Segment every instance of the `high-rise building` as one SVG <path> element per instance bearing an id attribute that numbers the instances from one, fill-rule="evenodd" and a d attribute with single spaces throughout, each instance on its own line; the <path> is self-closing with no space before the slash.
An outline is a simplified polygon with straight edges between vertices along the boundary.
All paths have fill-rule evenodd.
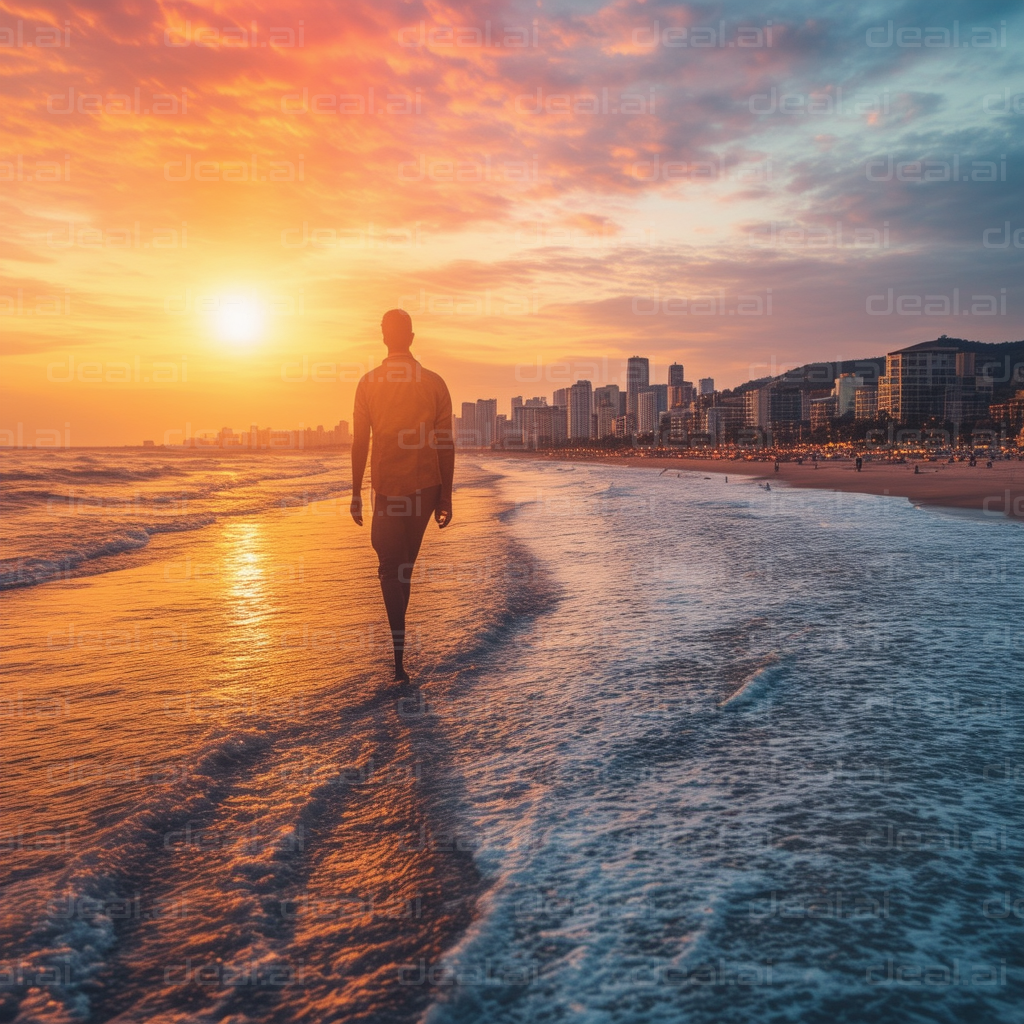
<path id="1" fill-rule="evenodd" d="M 668 369 L 668 385 L 671 387 L 679 387 L 683 385 L 685 377 L 684 366 L 678 363 L 672 363 Z"/>
<path id="2" fill-rule="evenodd" d="M 1002 428 L 1006 429 L 1009 436 L 1013 437 L 1020 436 L 1024 431 L 1024 389 L 1016 390 L 1016 395 L 1006 401 L 989 405 L 989 417 Z"/>
<path id="3" fill-rule="evenodd" d="M 511 427 L 511 435 L 515 442 L 527 448 L 537 448 L 564 440 L 565 433 L 564 426 L 565 415 L 563 410 L 553 406 L 549 406 L 545 397 L 535 396 L 514 409 Z"/>
<path id="4" fill-rule="evenodd" d="M 975 352 L 957 352 L 956 375 L 953 383 L 946 386 L 944 399 L 943 418 L 957 424 L 967 421 L 976 421 L 990 415 L 989 408 L 993 393 L 993 381 L 984 376 L 977 376 L 975 364 Z"/>
<path id="5" fill-rule="evenodd" d="M 638 410 L 637 405 L 637 396 L 641 390 L 649 386 L 650 381 L 649 366 L 649 360 L 645 357 L 634 356 L 627 359 L 626 400 L 626 414 L 636 419 Z"/>
<path id="6" fill-rule="evenodd" d="M 712 444 L 716 445 L 724 442 L 725 436 L 725 416 L 723 407 L 709 407 L 706 411 L 705 433 L 709 435 Z"/>
<path id="7" fill-rule="evenodd" d="M 552 406 L 550 412 L 552 436 L 553 443 L 558 444 L 565 443 L 568 439 L 567 410 L 567 406 Z"/>
<path id="8" fill-rule="evenodd" d="M 957 351 L 955 347 L 935 342 L 916 345 L 886 354 L 886 374 L 879 378 L 878 409 L 887 413 L 895 421 L 902 422 L 943 415 L 947 385 L 955 384 L 957 365 Z"/>
<path id="9" fill-rule="evenodd" d="M 774 426 L 795 426 L 810 418 L 810 394 L 797 386 L 785 386 L 778 382 L 773 382 L 769 387 L 769 422 Z"/>
<path id="10" fill-rule="evenodd" d="M 714 378 L 709 377 L 699 379 L 699 392 L 700 396 L 713 394 L 715 389 L 714 382 Z"/>
<path id="11" fill-rule="evenodd" d="M 475 415 L 476 421 L 476 428 L 479 435 L 479 444 L 484 447 L 489 447 L 495 439 L 495 422 L 497 414 L 497 399 L 478 399 L 476 403 Z"/>
<path id="12" fill-rule="evenodd" d="M 461 407 L 461 414 L 457 436 L 457 444 L 461 447 L 476 447 L 480 444 L 476 423 L 476 402 L 462 402 Z"/>
<path id="13" fill-rule="evenodd" d="M 669 389 L 669 385 L 665 384 L 654 384 L 649 386 L 649 390 L 655 393 L 656 397 L 656 407 L 658 413 L 667 412 L 669 408 L 669 398 L 668 393 Z"/>
<path id="14" fill-rule="evenodd" d="M 509 418 L 503 414 L 498 414 L 495 419 L 495 435 L 494 440 L 498 445 L 503 445 L 510 435 L 511 429 Z"/>
<path id="15" fill-rule="evenodd" d="M 617 385 L 611 384 L 594 389 L 593 396 L 593 402 L 596 418 L 595 437 L 600 438 L 612 436 L 614 432 L 614 421 L 619 414 L 620 400 L 620 390 Z"/>
<path id="16" fill-rule="evenodd" d="M 692 413 L 688 410 L 677 409 L 661 416 L 663 424 L 667 419 L 669 428 L 668 433 L 668 443 L 673 444 L 681 444 L 686 442 L 692 429 L 693 419 Z"/>
<path id="17" fill-rule="evenodd" d="M 708 433 L 712 433 L 711 426 L 712 416 L 717 423 L 719 431 L 716 435 L 716 443 L 721 444 L 744 427 L 746 420 L 745 394 L 727 396 L 715 395 L 716 405 L 706 407 L 702 424 Z"/>
<path id="18" fill-rule="evenodd" d="M 523 400 L 522 396 L 514 396 L 511 400 L 511 415 L 514 419 L 515 409 L 523 407 Z"/>
<path id="19" fill-rule="evenodd" d="M 855 403 L 854 412 L 856 420 L 872 420 L 877 417 L 878 407 L 878 386 L 865 386 L 858 388 L 855 392 Z"/>
<path id="20" fill-rule="evenodd" d="M 560 407 L 566 407 L 568 401 L 567 397 L 568 391 L 567 387 L 554 390 L 553 396 L 552 405 Z"/>
<path id="21" fill-rule="evenodd" d="M 836 417 L 838 408 L 838 398 L 835 394 L 810 400 L 810 424 L 812 431 L 826 427 L 830 421 Z"/>
<path id="22" fill-rule="evenodd" d="M 855 397 L 857 389 L 864 387 L 865 383 L 863 378 L 853 373 L 843 373 L 836 378 L 832 395 L 837 399 L 835 416 L 839 417 L 855 411 Z"/>
<path id="23" fill-rule="evenodd" d="M 680 385 L 674 385 L 670 383 L 668 386 L 668 397 L 669 409 L 679 409 L 688 407 L 696 398 L 696 393 L 692 383 L 684 380 Z"/>
<path id="24" fill-rule="evenodd" d="M 639 392 L 637 396 L 637 433 L 641 435 L 652 434 L 658 430 L 659 413 L 658 404 L 658 393 L 652 388 L 648 388 Z"/>
<path id="25" fill-rule="evenodd" d="M 589 440 L 592 435 L 592 425 L 593 395 L 591 382 L 587 380 L 579 380 L 568 389 L 567 416 L 568 436 L 570 440 Z"/>
<path id="26" fill-rule="evenodd" d="M 770 422 L 769 397 L 770 391 L 767 386 L 747 390 L 743 395 L 745 415 L 744 426 L 753 427 L 767 428 Z"/>

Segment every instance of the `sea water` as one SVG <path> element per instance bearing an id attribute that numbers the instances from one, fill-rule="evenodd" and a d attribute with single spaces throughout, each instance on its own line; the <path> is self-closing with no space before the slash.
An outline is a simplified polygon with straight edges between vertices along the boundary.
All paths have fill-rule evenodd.
<path id="1" fill-rule="evenodd" d="M 395 693 L 386 683 L 387 646 L 367 538 L 347 520 L 347 475 L 340 455 L 240 456 L 95 452 L 7 460 L 3 722 L 3 925 L 0 931 L 0 1015 L 14 1020 L 94 1020 L 763 1021 L 1017 1021 L 1024 990 L 1022 967 L 1022 639 L 1024 536 L 1017 524 L 941 516 L 896 499 L 761 487 L 738 477 L 517 459 L 460 459 L 453 526 L 428 532 L 410 605 L 410 664 L 423 686 Z"/>

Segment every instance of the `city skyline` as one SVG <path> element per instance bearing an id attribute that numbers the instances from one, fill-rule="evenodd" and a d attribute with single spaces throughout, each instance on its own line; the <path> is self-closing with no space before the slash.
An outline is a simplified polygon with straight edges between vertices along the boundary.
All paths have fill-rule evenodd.
<path id="1" fill-rule="evenodd" d="M 548 395 L 512 396 L 508 415 L 498 412 L 498 399 L 478 399 L 455 404 L 461 411 L 454 423 L 482 423 L 481 445 L 486 447 L 500 440 L 505 427 L 514 425 L 517 409 L 560 408 L 566 409 L 566 440 L 614 437 L 614 421 L 628 412 L 631 373 L 635 367 L 636 401 L 642 389 L 654 394 L 655 402 L 649 400 L 632 433 L 641 435 L 658 431 L 651 418 L 719 394 L 713 377 L 700 378 L 696 386 L 685 378 L 685 365 L 676 361 L 666 366 L 666 383 L 650 382 L 650 358 L 635 356 L 623 361 L 622 388 L 616 383 L 597 385 L 585 379 L 554 390 Z M 888 382 L 885 374 L 877 373 L 873 382 L 854 372 L 836 372 L 834 389 L 804 389 L 798 406 L 784 416 L 779 414 L 779 399 L 773 403 L 768 387 L 750 388 L 770 378 L 753 378 L 725 391 L 742 393 L 744 399 L 731 408 L 715 404 L 705 407 L 703 420 L 689 426 L 689 431 L 718 437 L 726 427 L 748 426 L 765 427 L 779 421 L 806 423 L 813 429 L 852 413 L 856 420 L 874 420 L 879 410 L 879 385 L 884 395 L 881 408 L 899 422 L 902 417 L 890 404 L 905 401 L 903 391 Z M 300 423 L 291 428 L 250 427 L 237 433 L 231 426 L 195 428 L 189 422 L 183 430 L 169 431 L 162 440 L 147 439 L 144 444 L 197 447 L 294 449 L 348 445 L 350 419 L 342 418 L 332 429 Z M 951 398 L 957 421 L 981 419 L 980 401 L 991 398 L 991 387 L 979 389 L 972 381 L 965 396 L 962 382 Z M 935 369 L 948 372 L 952 380 L 982 376 L 973 353 L 962 353 L 958 356 L 935 357 Z M 588 384 L 592 433 L 582 431 L 583 413 L 577 412 L 576 426 L 572 427 L 569 410 L 574 386 Z M 966 339 L 937 339 L 886 354 L 885 359 L 906 353 L 904 373 L 917 373 L 915 349 L 939 349 Z M 1019 415 L 1000 403 L 999 412 L 1013 429 L 1020 430 Z M 0 430 L 0 446 L 29 447 L 23 436 L 20 443 Z M 59 435 L 41 446 L 62 446 Z M 577 392 L 580 401 L 587 403 L 586 389 Z M 907 414 L 920 415 L 923 410 L 911 406 Z M 875 367 L 879 356 L 861 361 Z M 843 365 L 819 362 L 810 365 L 826 367 Z M 1011 384 L 1018 378 L 1008 376 L 1001 382 Z"/>
<path id="2" fill-rule="evenodd" d="M 714 378 L 701 378 L 697 386 L 685 379 L 685 365 L 675 361 L 666 368 L 667 383 L 652 382 L 649 357 L 630 356 L 623 369 L 624 389 L 614 383 L 597 386 L 585 377 L 546 396 L 512 396 L 509 415 L 498 414 L 496 399 L 462 402 L 462 416 L 455 419 L 456 433 L 464 447 L 505 441 L 530 447 L 546 436 L 551 443 L 669 434 L 675 441 L 697 433 L 718 444 L 741 428 L 778 429 L 820 430 L 841 419 L 875 423 L 880 414 L 898 424 L 935 419 L 957 423 L 982 423 L 993 408 L 1015 435 L 1022 430 L 1020 403 L 1024 385 L 1019 354 L 1010 371 L 1010 350 L 1024 347 L 1024 342 L 987 346 L 1006 355 L 1006 364 L 986 363 L 983 344 L 981 362 L 977 358 L 979 343 L 942 337 L 874 357 L 837 363 L 815 362 L 810 367 L 831 368 L 828 388 L 823 380 L 789 380 L 789 374 L 747 380 L 735 388 L 716 391 Z M 993 403 L 995 381 L 1003 385 L 1006 403 Z M 853 361 L 857 369 L 844 371 L 841 367 Z"/>

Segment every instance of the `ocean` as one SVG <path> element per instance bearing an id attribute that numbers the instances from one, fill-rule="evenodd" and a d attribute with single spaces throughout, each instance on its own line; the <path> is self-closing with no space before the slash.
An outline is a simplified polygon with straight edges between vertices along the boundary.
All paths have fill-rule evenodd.
<path id="1" fill-rule="evenodd" d="M 420 688 L 390 687 L 388 641 L 368 536 L 348 519 L 349 476 L 345 454 L 66 450 L 5 452 L 0 490 L 3 622 L 0 1021 L 288 1021 L 563 1022 L 1020 1022 L 1024 995 L 1023 533 L 1018 523 L 941 514 L 886 497 L 760 487 L 753 478 L 480 455 L 459 457 L 453 525 L 429 529 L 413 581 L 408 662 Z"/>

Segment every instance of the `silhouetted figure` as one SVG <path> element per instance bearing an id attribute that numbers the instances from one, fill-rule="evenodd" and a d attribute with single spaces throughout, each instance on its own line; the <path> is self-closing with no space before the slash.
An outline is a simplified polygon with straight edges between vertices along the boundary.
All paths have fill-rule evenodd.
<path id="1" fill-rule="evenodd" d="M 410 595 L 412 572 L 426 526 L 432 514 L 442 530 L 452 520 L 452 491 L 454 463 L 451 398 L 442 377 L 422 367 L 409 352 L 414 335 L 410 316 L 402 309 L 393 309 L 384 314 L 380 328 L 389 353 L 381 365 L 363 376 L 357 387 L 353 419 L 351 516 L 362 527 L 362 484 L 372 431 L 371 483 L 373 519 L 370 539 L 379 560 L 378 574 L 393 643 L 396 682 L 410 680 L 404 667 L 405 617 Z"/>
<path id="2" fill-rule="evenodd" d="M 855 461 L 855 467 L 857 472 L 860 472 L 862 469 L 863 460 L 859 455 Z"/>
<path id="3" fill-rule="evenodd" d="M 780 465 L 778 461 L 779 460 L 775 460 L 774 465 L 774 470 L 777 474 L 780 470 Z"/>
<path id="4" fill-rule="evenodd" d="M 920 469 L 919 465 L 915 464 L 914 471 L 915 475 L 919 474 L 920 473 Z"/>

